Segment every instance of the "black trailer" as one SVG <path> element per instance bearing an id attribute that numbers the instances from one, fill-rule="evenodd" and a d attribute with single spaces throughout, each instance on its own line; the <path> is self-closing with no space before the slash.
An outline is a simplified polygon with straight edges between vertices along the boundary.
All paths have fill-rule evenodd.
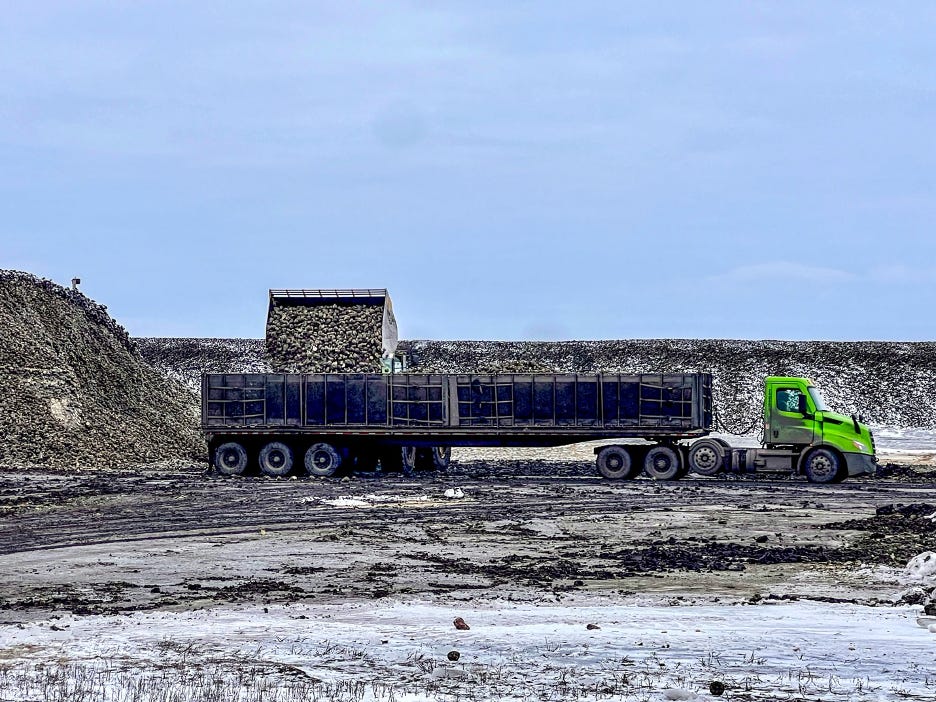
<path id="1" fill-rule="evenodd" d="M 299 461 L 309 475 L 330 476 L 343 467 L 372 471 L 379 463 L 386 469 L 445 468 L 452 446 L 555 446 L 594 440 L 645 439 L 646 444 L 606 446 L 596 450 L 599 470 L 608 478 L 633 477 L 642 465 L 653 477 L 672 478 L 683 474 L 687 461 L 678 440 L 703 437 L 713 429 L 712 380 L 710 374 L 596 374 L 480 374 L 205 374 L 202 379 L 202 426 L 208 440 L 211 460 L 222 474 L 240 474 L 253 465 L 268 475 L 287 475 Z"/>

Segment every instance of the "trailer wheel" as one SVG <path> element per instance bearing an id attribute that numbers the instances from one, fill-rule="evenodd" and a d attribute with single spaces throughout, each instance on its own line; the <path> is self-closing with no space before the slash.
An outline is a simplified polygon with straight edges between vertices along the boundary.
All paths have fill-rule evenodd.
<path id="1" fill-rule="evenodd" d="M 342 462 L 341 456 L 337 450 L 331 445 L 327 443 L 315 443 L 305 452 L 304 463 L 306 471 L 309 475 L 319 477 L 330 477 L 336 473 Z"/>
<path id="2" fill-rule="evenodd" d="M 681 472 L 681 463 L 679 454 L 677 450 L 668 446 L 658 445 L 649 449 L 644 462 L 644 469 L 649 476 L 657 480 L 678 480 Z"/>
<path id="3" fill-rule="evenodd" d="M 293 466 L 293 453 L 289 446 L 280 442 L 271 442 L 262 448 L 259 454 L 259 464 L 262 472 L 269 476 L 276 477 L 280 477 L 284 476 L 290 472 Z"/>
<path id="4" fill-rule="evenodd" d="M 214 464 L 220 474 L 227 475 L 239 475 L 243 473 L 247 466 L 248 462 L 248 455 L 246 450 L 241 444 L 234 442 L 228 442 L 217 447 L 214 452 Z"/>
<path id="5" fill-rule="evenodd" d="M 451 446 L 433 446 L 431 451 L 433 466 L 436 470 L 444 471 L 449 467 L 451 459 Z"/>
<path id="6" fill-rule="evenodd" d="M 600 450 L 596 457 L 596 463 L 598 471 L 602 476 L 610 480 L 625 479 L 632 477 L 632 470 L 633 466 L 630 453 L 623 446 L 606 446 Z"/>
<path id="7" fill-rule="evenodd" d="M 830 450 L 822 448 L 816 448 L 807 455 L 804 464 L 804 472 L 810 482 L 821 484 L 839 482 L 844 478 L 842 463 L 837 454 Z"/>
<path id="8" fill-rule="evenodd" d="M 702 439 L 693 443 L 689 449 L 688 458 L 689 467 L 692 472 L 705 476 L 713 476 L 723 471 L 724 449 L 716 439 Z"/>

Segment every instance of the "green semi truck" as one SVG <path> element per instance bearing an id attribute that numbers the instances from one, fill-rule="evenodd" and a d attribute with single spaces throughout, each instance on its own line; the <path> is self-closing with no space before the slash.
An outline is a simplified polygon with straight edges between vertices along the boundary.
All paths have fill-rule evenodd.
<path id="1" fill-rule="evenodd" d="M 715 475 L 722 472 L 747 473 L 792 473 L 805 475 L 811 482 L 820 483 L 838 482 L 849 476 L 875 473 L 877 463 L 873 434 L 857 417 L 838 414 L 830 410 L 817 387 L 807 378 L 773 376 L 765 378 L 762 448 L 733 448 L 724 440 L 713 437 L 698 439 L 684 448 L 670 447 L 669 452 L 657 453 L 650 457 L 657 464 L 646 469 L 660 478 L 673 479 L 686 470 L 702 475 Z M 613 446 L 596 449 L 599 471 L 607 478 L 629 477 L 621 451 L 634 450 L 630 447 Z M 685 470 L 682 462 L 685 453 Z"/>

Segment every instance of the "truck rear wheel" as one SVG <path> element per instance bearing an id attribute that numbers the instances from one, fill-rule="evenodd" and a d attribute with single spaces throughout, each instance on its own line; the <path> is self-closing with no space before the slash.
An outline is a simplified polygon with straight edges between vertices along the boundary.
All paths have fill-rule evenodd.
<path id="1" fill-rule="evenodd" d="M 835 452 L 822 448 L 816 448 L 807 455 L 804 464 L 804 472 L 810 482 L 821 484 L 839 482 L 845 477 L 845 470 L 841 460 Z"/>
<path id="2" fill-rule="evenodd" d="M 598 471 L 603 477 L 613 480 L 632 478 L 633 466 L 631 457 L 628 451 L 622 446 L 607 446 L 600 450 L 596 457 L 596 463 Z"/>
<path id="3" fill-rule="evenodd" d="M 234 442 L 228 442 L 217 447 L 214 452 L 214 464 L 220 474 L 227 475 L 239 475 L 243 473 L 248 464 L 248 455 L 246 450 L 241 444 Z"/>
<path id="4" fill-rule="evenodd" d="M 305 452 L 304 465 L 307 473 L 312 476 L 321 477 L 329 477 L 335 474 L 340 466 L 342 461 L 341 456 L 337 450 L 331 445 L 327 443 L 315 443 Z"/>
<path id="5" fill-rule="evenodd" d="M 280 442 L 271 442 L 262 448 L 259 454 L 259 464 L 262 472 L 268 476 L 277 477 L 281 477 L 287 475 L 291 470 L 293 466 L 293 453 L 289 446 Z"/>
<path id="6" fill-rule="evenodd" d="M 713 476 L 723 471 L 724 449 L 716 439 L 702 439 L 693 443 L 689 449 L 688 458 L 689 467 L 692 472 L 705 476 Z"/>
<path id="7" fill-rule="evenodd" d="M 681 475 L 681 462 L 679 453 L 674 447 L 658 445 L 649 449 L 644 462 L 644 471 L 652 478 L 659 480 L 677 480 Z"/>

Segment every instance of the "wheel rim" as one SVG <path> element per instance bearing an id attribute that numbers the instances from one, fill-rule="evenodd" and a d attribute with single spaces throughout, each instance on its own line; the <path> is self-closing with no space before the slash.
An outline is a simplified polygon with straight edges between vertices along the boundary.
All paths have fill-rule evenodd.
<path id="1" fill-rule="evenodd" d="M 623 466 L 623 461 L 620 456 L 612 455 L 607 458 L 606 463 L 609 469 L 613 471 L 619 471 Z"/>
<path id="2" fill-rule="evenodd" d="M 655 470 L 661 473 L 668 471 L 672 464 L 672 462 L 669 456 L 661 453 L 655 456 L 653 462 L 653 466 Z"/>
<path id="3" fill-rule="evenodd" d="M 717 456 L 715 452 L 711 447 L 706 446 L 697 450 L 694 455 L 694 460 L 698 467 L 704 470 L 710 470 L 715 467 L 717 460 Z"/>
<path id="4" fill-rule="evenodd" d="M 812 458 L 810 465 L 812 473 L 817 477 L 824 478 L 834 475 L 835 468 L 831 460 L 826 456 L 822 454 L 818 454 Z"/>
<path id="5" fill-rule="evenodd" d="M 333 461 L 329 452 L 322 450 L 316 450 L 312 457 L 312 462 L 315 467 L 320 470 L 328 470 L 331 466 Z"/>
<path id="6" fill-rule="evenodd" d="M 222 452 L 221 461 L 226 468 L 234 468 L 238 467 L 240 460 L 239 452 L 233 449 L 228 449 Z"/>
<path id="7" fill-rule="evenodd" d="M 274 450 L 268 454 L 267 461 L 272 468 L 277 469 L 282 468 L 286 461 L 285 454 L 279 450 Z"/>

